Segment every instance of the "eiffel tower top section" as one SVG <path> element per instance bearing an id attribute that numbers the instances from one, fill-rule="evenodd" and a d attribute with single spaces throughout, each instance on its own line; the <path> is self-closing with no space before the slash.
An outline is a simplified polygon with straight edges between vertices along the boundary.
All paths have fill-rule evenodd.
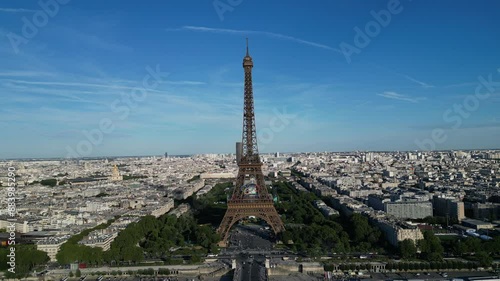
<path id="1" fill-rule="evenodd" d="M 248 38 L 245 40 L 247 40 L 246 43 L 247 43 L 246 48 L 246 56 L 245 56 L 243 61 L 243 65 L 244 69 L 246 67 L 251 67 L 249 68 L 253 67 L 253 63 L 252 59 L 249 54 L 248 42 Z"/>
<path id="2" fill-rule="evenodd" d="M 252 75 L 253 61 L 249 54 L 248 43 L 248 39 L 247 37 L 246 55 L 243 60 L 243 64 L 245 80 L 244 89 L 244 108 L 243 123 L 242 146 L 242 155 L 240 165 L 250 165 L 261 164 L 258 149 L 256 131 L 254 107 L 253 89 L 252 80 Z"/>

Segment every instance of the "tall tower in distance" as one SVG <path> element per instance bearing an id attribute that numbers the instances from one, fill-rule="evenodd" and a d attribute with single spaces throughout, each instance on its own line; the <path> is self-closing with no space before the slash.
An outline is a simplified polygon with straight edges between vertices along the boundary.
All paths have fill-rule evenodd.
<path id="1" fill-rule="evenodd" d="M 240 162 L 241 161 L 242 153 L 243 145 L 242 147 L 242 142 L 237 142 L 236 145 L 236 159 L 238 166 Z"/>
<path id="2" fill-rule="evenodd" d="M 218 229 L 222 239 L 220 245 L 225 247 L 231 227 L 237 222 L 242 219 L 250 216 L 254 216 L 264 220 L 273 230 L 275 234 L 284 231 L 284 226 L 273 204 L 272 196 L 269 193 L 265 184 L 264 176 L 262 170 L 262 163 L 258 151 L 254 110 L 254 105 L 252 81 L 252 75 L 253 61 L 249 54 L 247 38 L 246 55 L 243 60 L 244 75 L 245 79 L 244 90 L 244 103 L 243 126 L 241 153 L 241 158 L 238 164 L 239 169 L 234 189 L 231 197 L 227 203 L 227 210 L 223 219 Z"/>

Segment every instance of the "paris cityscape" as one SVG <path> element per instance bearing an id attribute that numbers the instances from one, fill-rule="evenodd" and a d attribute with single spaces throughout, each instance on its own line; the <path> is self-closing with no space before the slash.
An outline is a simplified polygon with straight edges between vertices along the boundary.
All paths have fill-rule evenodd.
<path id="1" fill-rule="evenodd" d="M 59 280 L 64 281 L 187 280 L 500 280 L 500 117 L 498 113 L 500 82 L 498 26 L 500 22 L 500 3 L 489 1 L 318 1 L 312 6 L 304 1 L 151 1 L 148 6 L 135 1 L 95 1 L 43 0 L 27 2 L 6 1 L 0 4 L 0 92 L 5 102 L 1 110 L 0 185 L 0 277 L 4 280 Z"/>

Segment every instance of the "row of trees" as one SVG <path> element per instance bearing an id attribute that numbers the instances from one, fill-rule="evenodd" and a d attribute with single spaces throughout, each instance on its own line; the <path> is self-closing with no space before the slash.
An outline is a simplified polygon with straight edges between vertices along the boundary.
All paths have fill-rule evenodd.
<path id="1" fill-rule="evenodd" d="M 219 251 L 217 244 L 220 238 L 209 223 L 217 225 L 224 214 L 226 206 L 222 204 L 217 205 L 216 202 L 226 201 L 226 188 L 231 186 L 230 182 L 225 184 L 218 184 L 206 195 L 200 198 L 189 198 L 189 202 L 195 206 L 195 212 L 196 219 L 191 215 L 184 215 L 178 218 L 166 214 L 157 219 L 151 216 L 146 216 L 136 223 L 131 224 L 117 236 L 111 245 L 111 249 L 105 252 L 98 248 L 90 248 L 76 243 L 84 236 L 73 237 L 72 241 L 63 246 L 58 255 L 58 262 L 65 263 L 77 261 L 98 265 L 105 263 L 110 264 L 122 262 L 137 263 L 142 261 L 146 258 L 161 259 L 168 264 L 178 264 L 183 262 L 182 257 L 190 256 L 190 262 L 201 262 L 200 256 L 210 252 L 215 254 Z M 221 218 L 214 218 L 210 208 L 217 208 L 220 212 L 214 212 Z M 198 224 L 201 219 L 204 225 Z"/>
<path id="2" fill-rule="evenodd" d="M 429 231 L 424 231 L 423 235 L 424 239 L 418 241 L 418 247 L 421 252 L 421 258 L 425 260 L 432 261 L 441 261 L 443 258 L 444 249 L 439 238 L 435 236 L 433 232 Z"/>
<path id="3" fill-rule="evenodd" d="M 151 275 L 149 276 L 155 275 L 155 270 L 151 268 L 146 269 L 138 270 L 136 274 L 139 275 Z M 158 275 L 169 275 L 170 273 L 171 272 L 167 269 L 161 268 L 157 270 Z"/>
<path id="4" fill-rule="evenodd" d="M 108 228 L 107 227 L 119 217 L 115 217 L 115 219 L 110 220 L 106 223 L 97 226 L 91 229 L 85 230 L 78 234 L 73 236 L 69 239 L 61 246 L 59 251 L 56 256 L 58 263 L 63 264 L 68 264 L 76 261 L 85 262 L 91 264 L 99 264 L 103 262 L 103 252 L 101 248 L 97 248 L 85 246 L 77 243 L 81 240 L 91 232 L 95 230 Z"/>
<path id="5" fill-rule="evenodd" d="M 328 222 L 323 225 L 315 224 L 305 227 L 287 227 L 286 231 L 282 233 L 281 238 L 293 251 L 296 251 L 306 253 L 311 256 L 318 256 L 322 254 L 326 254 L 332 252 L 337 252 L 342 253 L 350 251 L 349 237 L 348 237 L 347 233 L 341 230 L 341 226 L 333 222 Z M 294 242 L 290 244 L 291 240 Z"/>
<path id="6" fill-rule="evenodd" d="M 481 239 L 473 237 L 461 238 L 442 241 L 431 232 L 426 230 L 424 233 L 424 239 L 419 241 L 416 246 L 413 241 L 408 239 L 400 242 L 399 249 L 400 256 L 404 259 L 420 258 L 424 260 L 433 261 L 441 261 L 445 252 L 451 253 L 458 256 L 474 260 L 482 266 L 491 266 L 494 257 L 500 253 L 500 235 L 489 241 L 482 241 Z M 419 256 L 417 253 L 417 247 L 421 252 Z"/>
<path id="7" fill-rule="evenodd" d="M 161 268 L 157 270 L 155 270 L 152 268 L 148 268 L 146 269 L 140 269 L 136 271 L 129 270 L 127 271 L 113 270 L 110 272 L 102 272 L 98 271 L 89 273 L 92 276 L 102 276 L 110 274 L 108 275 L 116 276 L 127 275 L 131 276 L 138 275 L 149 275 L 151 276 L 156 274 L 161 275 L 167 275 L 171 274 L 170 270 L 166 268 Z M 70 277 L 80 277 L 81 275 L 80 271 L 78 269 L 75 274 L 70 273 Z"/>
<path id="8" fill-rule="evenodd" d="M 442 261 L 445 251 L 442 241 L 431 231 L 424 231 L 423 235 L 424 239 L 418 241 L 416 245 L 412 240 L 405 240 L 401 242 L 399 248 L 401 257 L 407 259 L 418 257 L 422 259 L 427 261 L 434 262 Z M 421 254 L 417 255 L 417 247 L 420 251 Z"/>
<path id="9" fill-rule="evenodd" d="M 138 225 L 129 229 L 136 232 L 144 234 L 145 239 L 139 243 L 146 253 L 148 257 L 166 259 L 172 248 L 185 247 L 190 248 L 189 251 L 179 252 L 179 254 L 185 254 L 189 255 L 196 254 L 205 254 L 209 252 L 218 252 L 217 245 L 220 238 L 211 226 L 207 225 L 199 225 L 192 215 L 184 215 L 178 218 L 170 215 L 166 215 L 156 219 L 146 219 L 142 225 Z M 119 240 L 114 240 L 123 245 L 123 241 Z"/>
<path id="10" fill-rule="evenodd" d="M 123 180 L 139 179 L 147 178 L 147 176 L 143 175 L 123 175 Z"/>
<path id="11" fill-rule="evenodd" d="M 461 238 L 457 240 L 451 241 L 447 241 L 443 243 L 445 248 L 450 252 L 457 256 L 462 256 L 480 252 L 485 252 L 491 255 L 500 255 L 500 236 L 496 236 L 491 240 L 484 241 L 480 239 L 475 237 L 471 237 Z"/>
<path id="12" fill-rule="evenodd" d="M 7 256 L 10 252 L 10 246 L 5 248 L 0 248 L 0 271 L 6 271 L 5 278 L 15 278 L 20 279 L 28 276 L 33 269 L 48 262 L 49 258 L 46 252 L 40 251 L 36 249 L 36 245 L 14 245 L 15 251 L 15 273 L 7 271 L 10 267 L 9 263 L 11 258 Z"/>
<path id="13" fill-rule="evenodd" d="M 43 185 L 49 186 L 53 187 L 57 185 L 57 180 L 55 179 L 44 179 L 46 180 L 42 180 L 39 182 Z"/>
<path id="14" fill-rule="evenodd" d="M 187 247 L 195 249 L 187 251 L 187 255 L 199 254 L 205 254 L 210 251 L 214 252 L 218 251 L 216 244 L 219 240 L 219 237 L 210 226 L 198 225 L 192 216 L 186 215 L 179 218 L 169 215 L 164 215 L 158 218 L 151 216 L 146 216 L 136 223 L 131 223 L 125 230 L 121 231 L 112 243 L 110 250 L 104 252 L 101 248 L 94 248 L 78 244 L 78 241 L 82 239 L 89 231 L 73 237 L 60 247 L 61 248 L 56 257 L 59 263 L 64 264 L 70 263 L 75 261 L 84 262 L 94 265 L 99 265 L 104 263 L 111 264 L 121 262 L 128 262 L 137 263 L 143 261 L 145 257 L 175 262 L 171 255 L 176 254 L 173 250 L 178 248 Z M 191 261 L 199 261 L 199 258 L 195 258 Z"/>
<path id="15" fill-rule="evenodd" d="M 472 269 L 478 267 L 478 263 L 447 260 L 449 261 L 443 261 L 439 262 L 435 261 L 431 262 L 409 262 L 389 263 L 385 266 L 387 270 L 398 270 L 402 271 L 413 270 L 441 270 L 464 269 Z"/>
<path id="16" fill-rule="evenodd" d="M 437 216 L 429 216 L 422 219 L 415 219 L 412 221 L 425 223 L 433 225 L 440 225 L 444 227 L 446 227 L 449 225 L 451 225 L 459 223 L 458 219 L 451 217 L 445 218 L 447 217 Z"/>
<path id="17" fill-rule="evenodd" d="M 374 245 L 375 245 L 383 241 L 382 233 L 377 228 L 370 225 L 367 218 L 359 214 L 355 213 L 347 220 L 346 224 L 348 232 L 350 235 L 355 250 L 359 252 L 368 252 L 374 249 Z"/>
<path id="18" fill-rule="evenodd" d="M 224 215 L 227 208 L 227 197 L 230 196 L 231 191 L 233 191 L 229 189 L 233 186 L 231 182 L 227 183 L 223 183 L 217 184 L 207 193 L 201 196 L 192 199 L 191 202 L 193 208 L 194 216 L 200 224 L 210 224 L 215 227 L 219 225 L 222 220 Z"/>
<path id="19" fill-rule="evenodd" d="M 484 241 L 478 238 L 474 237 L 459 238 L 459 239 L 448 241 L 444 241 L 443 244 L 446 250 L 456 256 L 460 256 L 466 258 L 472 258 L 476 260 L 481 266 L 491 266 L 494 257 L 500 257 L 500 236 L 496 236 L 491 240 Z"/>
<path id="20" fill-rule="evenodd" d="M 72 237 L 62 246 L 56 257 L 60 264 L 66 264 L 77 261 L 87 263 L 91 265 L 114 264 L 121 262 L 137 263 L 142 261 L 146 258 L 161 259 L 170 264 L 183 263 L 179 256 L 191 256 L 190 260 L 195 263 L 200 261 L 200 255 L 204 255 L 210 252 L 215 254 L 219 251 L 217 244 L 221 238 L 210 224 L 219 224 L 225 211 L 226 206 L 216 202 L 225 201 L 227 194 L 226 189 L 232 185 L 229 183 L 216 185 L 211 192 L 200 198 L 190 198 L 191 203 L 195 206 L 195 213 L 196 219 L 191 215 L 187 214 L 178 218 L 170 215 L 164 215 L 158 218 L 151 216 L 145 216 L 135 223 L 131 223 L 127 228 L 120 232 L 111 245 L 110 250 L 104 251 L 100 248 L 89 247 L 77 243 L 93 230 L 107 227 L 112 221 L 81 233 Z M 211 208 L 217 209 L 218 212 L 210 212 Z M 202 225 L 198 224 L 201 219 Z M 214 213 L 218 216 L 213 217 Z"/>
<path id="21" fill-rule="evenodd" d="M 285 244 L 292 240 L 294 244 L 287 244 L 291 249 L 297 251 L 304 252 L 312 256 L 316 256 L 329 253 L 367 252 L 376 250 L 376 245 L 380 244 L 383 239 L 380 231 L 369 224 L 367 218 L 359 214 L 354 214 L 347 218 L 342 218 L 335 216 L 327 218 L 318 210 L 314 207 L 313 202 L 320 199 L 314 193 L 296 191 L 287 183 L 281 182 L 275 183 L 274 192 L 279 196 L 280 201 L 276 206 L 284 221 L 287 226 L 286 231 L 282 233 L 281 238 Z"/>
<path id="22" fill-rule="evenodd" d="M 331 251 L 346 252 L 350 250 L 349 239 L 348 235 L 343 230 L 342 226 L 336 222 L 325 219 L 323 215 L 312 205 L 312 201 L 318 199 L 314 194 L 310 193 L 297 194 L 287 183 L 279 182 L 274 185 L 273 191 L 280 199 L 276 207 L 286 225 L 286 230 L 281 235 L 281 240 L 291 248 L 292 250 L 305 253 L 312 256 L 317 256 Z"/>
<path id="23" fill-rule="evenodd" d="M 295 192 L 288 183 L 282 182 L 277 182 L 274 186 L 273 194 L 274 193 L 281 199 L 276 206 L 278 213 L 280 213 L 285 224 L 290 224 L 294 225 L 298 224 L 305 225 L 319 224 L 325 221 L 324 216 L 312 205 L 313 201 L 319 199 L 315 194 L 307 192 Z"/>

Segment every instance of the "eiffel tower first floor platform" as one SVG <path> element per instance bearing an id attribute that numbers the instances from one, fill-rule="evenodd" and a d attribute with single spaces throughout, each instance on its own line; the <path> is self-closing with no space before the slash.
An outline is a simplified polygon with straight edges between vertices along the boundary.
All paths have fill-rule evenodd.
<path id="1" fill-rule="evenodd" d="M 271 227 L 275 234 L 277 234 L 285 230 L 284 226 L 273 204 L 273 200 L 257 199 L 243 199 L 239 200 L 230 200 L 224 217 L 217 231 L 221 236 L 221 241 L 218 246 L 226 247 L 227 241 L 231 227 L 240 220 L 250 216 L 254 216 L 263 220 Z"/>

